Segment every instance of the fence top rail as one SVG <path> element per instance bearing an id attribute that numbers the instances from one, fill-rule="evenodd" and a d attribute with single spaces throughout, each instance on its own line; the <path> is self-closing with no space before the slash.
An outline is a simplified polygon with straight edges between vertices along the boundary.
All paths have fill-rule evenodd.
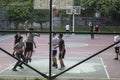
<path id="1" fill-rule="evenodd" d="M 0 33 L 14 33 L 18 32 L 23 33 L 55 33 L 53 32 L 60 33 L 68 33 L 81 34 L 119 34 L 120 36 L 120 32 L 115 33 L 111 32 L 91 32 L 93 33 L 89 32 L 81 32 L 83 31 L 79 32 L 73 32 L 59 31 L 31 31 L 17 30 L 0 30 Z"/>

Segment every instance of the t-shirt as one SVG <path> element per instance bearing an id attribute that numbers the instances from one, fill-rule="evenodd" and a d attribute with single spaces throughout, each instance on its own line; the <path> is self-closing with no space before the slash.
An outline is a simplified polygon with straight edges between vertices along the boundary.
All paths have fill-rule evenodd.
<path id="1" fill-rule="evenodd" d="M 69 30 L 69 25 L 64 26 L 66 27 L 66 30 Z"/>
<path id="2" fill-rule="evenodd" d="M 63 47 L 64 45 L 65 47 L 64 40 L 62 38 L 59 42 L 59 51 L 61 51 Z"/>
<path id="3" fill-rule="evenodd" d="M 29 33 L 27 36 L 27 40 L 25 41 L 33 43 L 34 41 L 34 36 L 38 36 L 38 34 L 34 33 Z"/>
<path id="4" fill-rule="evenodd" d="M 19 42 L 15 44 L 16 53 L 20 48 L 21 50 L 24 46 L 24 43 L 23 42 L 21 43 Z"/>
<path id="5" fill-rule="evenodd" d="M 17 43 L 19 38 L 21 35 L 17 35 L 17 33 L 14 38 L 15 38 L 15 43 L 13 44 L 16 44 Z"/>
<path id="6" fill-rule="evenodd" d="M 90 28 L 90 32 L 94 32 L 93 31 L 94 28 L 92 23 L 90 21 L 88 25 Z"/>
<path id="7" fill-rule="evenodd" d="M 114 42 L 120 41 L 120 36 L 118 35 L 117 34 L 114 38 Z M 120 47 L 120 43 L 119 43 L 114 46 L 116 47 Z"/>
<path id="8" fill-rule="evenodd" d="M 56 36 L 52 38 L 52 50 L 57 50 L 55 49 L 57 42 L 58 44 L 58 38 Z"/>

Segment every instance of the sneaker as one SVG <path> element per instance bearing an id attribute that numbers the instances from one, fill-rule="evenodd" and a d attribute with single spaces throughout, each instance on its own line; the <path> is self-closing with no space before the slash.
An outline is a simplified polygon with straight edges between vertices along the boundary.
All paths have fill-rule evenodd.
<path id="1" fill-rule="evenodd" d="M 16 71 L 18 70 L 13 68 L 13 69 L 11 70 Z"/>
<path id="2" fill-rule="evenodd" d="M 18 67 L 23 68 L 25 68 L 21 65 Z"/>
<path id="3" fill-rule="evenodd" d="M 26 58 L 25 61 L 26 65 L 28 62 L 28 58 Z"/>
<path id="4" fill-rule="evenodd" d="M 118 60 L 118 58 L 114 58 L 114 60 Z"/>
<path id="5" fill-rule="evenodd" d="M 55 68 L 58 68 L 58 65 L 56 63 Z"/>
<path id="6" fill-rule="evenodd" d="M 66 67 L 63 67 L 59 68 L 59 70 L 64 70 L 65 68 Z"/>
<path id="7" fill-rule="evenodd" d="M 12 53 L 13 56 L 16 56 L 14 55 L 16 54 Z"/>
<path id="8" fill-rule="evenodd" d="M 28 58 L 28 59 L 30 63 L 32 59 L 30 58 Z"/>
<path id="9" fill-rule="evenodd" d="M 57 65 L 53 67 L 55 67 L 57 70 L 58 66 Z"/>
<path id="10" fill-rule="evenodd" d="M 53 63 L 52 66 L 53 67 L 56 65 Z"/>
<path id="11" fill-rule="evenodd" d="M 58 65 L 57 64 L 53 64 L 52 67 L 58 68 Z"/>

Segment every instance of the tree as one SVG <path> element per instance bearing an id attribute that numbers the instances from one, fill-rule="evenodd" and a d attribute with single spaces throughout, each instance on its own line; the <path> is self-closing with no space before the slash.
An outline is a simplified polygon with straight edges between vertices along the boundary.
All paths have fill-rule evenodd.
<path id="1" fill-rule="evenodd" d="M 119 19 L 120 21 L 120 1 L 118 0 L 74 0 L 74 5 L 78 5 L 83 7 L 87 9 L 86 10 L 89 12 L 89 15 L 91 11 L 92 14 L 96 12 L 96 10 L 100 11 L 103 17 L 104 16 L 110 16 L 114 19 Z"/>
<path id="2" fill-rule="evenodd" d="M 35 10 L 34 13 L 34 21 L 40 24 L 40 29 L 44 29 L 43 28 L 42 24 L 49 21 L 50 15 L 49 10 Z"/>
<path id="3" fill-rule="evenodd" d="M 119 0 L 107 0 L 109 1 L 104 1 L 104 5 L 101 5 L 101 12 L 105 14 L 105 16 L 110 16 L 114 19 L 116 19 L 120 20 L 120 4 Z"/>
<path id="4" fill-rule="evenodd" d="M 17 1 L 15 0 L 0 0 L 0 4 L 2 5 L 6 5 L 12 2 Z"/>
<path id="5" fill-rule="evenodd" d="M 30 1 L 25 2 L 21 2 L 17 1 L 12 3 L 11 2 L 8 6 L 7 4 L 8 19 L 9 21 L 14 22 L 16 29 L 18 29 L 18 26 L 19 22 L 23 22 L 23 21 L 31 19 L 31 18 L 33 14 L 33 9 L 32 9 Z"/>

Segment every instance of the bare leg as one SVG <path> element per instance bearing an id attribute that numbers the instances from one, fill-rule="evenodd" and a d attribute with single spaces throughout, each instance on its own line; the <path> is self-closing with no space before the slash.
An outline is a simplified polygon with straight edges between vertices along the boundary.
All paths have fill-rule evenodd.
<path id="1" fill-rule="evenodd" d="M 117 48 L 116 46 L 115 49 L 116 56 L 115 60 L 118 60 L 119 50 L 118 46 Z"/>
<path id="2" fill-rule="evenodd" d="M 58 67 L 57 64 L 57 59 L 55 58 L 53 58 L 53 67 L 57 68 Z"/>
<path id="3" fill-rule="evenodd" d="M 28 59 L 30 63 L 31 61 L 32 51 L 29 51 L 28 54 Z"/>
<path id="4" fill-rule="evenodd" d="M 61 68 L 66 66 L 64 64 L 64 63 L 62 58 L 59 59 L 60 61 Z"/>

